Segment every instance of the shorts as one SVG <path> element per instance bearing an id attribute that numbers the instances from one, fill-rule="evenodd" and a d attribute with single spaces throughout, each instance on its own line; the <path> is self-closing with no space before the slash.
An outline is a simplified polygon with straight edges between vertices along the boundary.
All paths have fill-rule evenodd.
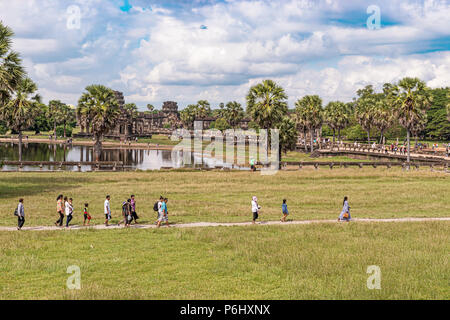
<path id="1" fill-rule="evenodd" d="M 168 220 L 168 218 L 166 214 L 162 212 L 158 214 L 158 221 L 163 222 L 167 222 Z"/>
<path id="2" fill-rule="evenodd" d="M 109 214 L 105 214 L 105 219 L 107 220 L 111 220 L 111 215 Z"/>
<path id="3" fill-rule="evenodd" d="M 259 217 L 258 212 L 253 212 L 253 220 L 257 220 Z"/>
<path id="4" fill-rule="evenodd" d="M 84 220 L 91 220 L 91 216 L 88 214 L 84 214 Z"/>

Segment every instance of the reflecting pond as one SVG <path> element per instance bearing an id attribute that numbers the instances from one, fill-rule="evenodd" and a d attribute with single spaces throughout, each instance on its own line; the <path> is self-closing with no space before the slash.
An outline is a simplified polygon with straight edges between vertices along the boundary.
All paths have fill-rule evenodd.
<path id="1" fill-rule="evenodd" d="M 131 149 L 117 149 L 104 149 L 101 158 L 102 161 L 120 161 L 124 163 L 125 167 L 129 169 L 152 170 L 159 170 L 162 168 L 172 168 L 193 167 L 194 163 L 206 168 L 223 167 L 231 168 L 232 165 L 217 160 L 212 158 L 202 157 L 193 153 L 185 153 L 178 151 L 173 153 L 169 150 L 153 150 Z M 72 146 L 32 143 L 23 145 L 22 161 L 67 161 L 76 162 L 93 161 L 94 157 L 93 147 L 84 146 Z M 9 143 L 0 143 L 0 161 L 5 160 L 18 161 L 18 145 Z M 3 165 L 1 171 L 16 171 L 18 166 Z M 41 169 L 37 166 L 24 166 L 23 171 L 40 171 Z M 62 167 L 63 170 L 68 170 L 79 171 L 78 167 Z M 82 166 L 81 171 L 90 171 L 92 166 Z M 44 166 L 42 170 L 57 170 L 52 166 Z M 237 169 L 247 169 L 243 167 L 233 166 Z"/>

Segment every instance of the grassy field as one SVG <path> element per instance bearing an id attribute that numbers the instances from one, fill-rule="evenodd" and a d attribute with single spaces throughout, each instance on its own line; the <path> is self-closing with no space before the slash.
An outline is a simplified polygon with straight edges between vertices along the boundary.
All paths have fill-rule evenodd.
<path id="1" fill-rule="evenodd" d="M 450 222 L 406 223 L 359 223 L 292 226 L 223 227 L 219 228 L 133 230 L 26 232 L 0 232 L 0 299 L 450 299 L 450 269 L 448 263 Z M 66 289 L 67 269 L 71 264 L 81 268 L 81 290 Z M 378 265 L 381 270 L 381 290 L 367 289 L 367 266 Z"/>
<path id="2" fill-rule="evenodd" d="M 0 225 L 7 226 L 15 225 L 16 221 L 13 212 L 19 198 L 24 196 L 27 222 L 27 226 L 52 225 L 56 218 L 56 196 L 61 193 L 73 198 L 75 209 L 73 224 L 81 224 L 83 204 L 88 201 L 94 224 L 103 223 L 103 204 L 106 194 L 111 194 L 113 222 L 117 222 L 120 216 L 121 203 L 132 194 L 136 195 L 138 212 L 143 223 L 152 223 L 155 219 L 153 204 L 161 194 L 169 198 L 168 208 L 171 223 L 204 222 L 236 222 L 249 221 L 251 217 L 251 197 L 256 194 L 262 207 L 261 220 L 276 220 L 280 218 L 282 198 L 287 198 L 292 220 L 319 219 L 336 219 L 341 210 L 343 197 L 348 195 L 353 217 L 376 218 L 407 217 L 440 217 L 449 216 L 448 201 L 450 194 L 450 178 L 448 174 L 426 170 L 405 172 L 397 168 L 363 168 L 331 169 L 322 168 L 317 171 L 309 168 L 298 171 L 282 171 L 273 176 L 263 176 L 258 173 L 244 172 L 207 172 L 171 171 L 108 173 L 83 173 L 71 172 L 49 173 L 0 173 Z"/>

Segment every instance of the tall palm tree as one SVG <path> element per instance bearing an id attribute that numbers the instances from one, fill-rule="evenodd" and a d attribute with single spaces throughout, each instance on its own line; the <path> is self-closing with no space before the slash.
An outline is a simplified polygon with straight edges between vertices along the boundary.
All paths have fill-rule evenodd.
<path id="1" fill-rule="evenodd" d="M 197 102 L 196 118 L 205 118 L 210 116 L 211 114 L 211 109 L 210 104 L 208 101 L 204 100 L 201 100 Z"/>
<path id="2" fill-rule="evenodd" d="M 298 139 L 298 135 L 297 126 L 295 120 L 287 116 L 286 115 L 278 125 L 279 133 L 279 146 L 280 144 L 279 153 L 279 158 L 281 162 L 282 150 L 286 154 L 288 150 L 294 150 L 296 146 Z"/>
<path id="3" fill-rule="evenodd" d="M 430 107 L 432 101 L 432 97 L 429 89 L 424 82 L 417 78 L 412 78 L 406 77 L 398 82 L 398 83 L 393 89 L 390 96 L 395 107 L 396 115 L 400 123 L 407 131 L 407 161 L 410 162 L 410 136 L 424 120 L 426 114 L 426 110 Z"/>
<path id="4" fill-rule="evenodd" d="M 195 120 L 197 112 L 198 106 L 196 105 L 190 104 L 192 105 L 189 105 L 184 109 L 180 112 L 180 118 L 184 126 L 185 126 L 189 129 L 193 127 L 193 124 Z"/>
<path id="5" fill-rule="evenodd" d="M 96 157 L 96 161 L 99 161 L 101 155 L 103 135 L 107 133 L 114 128 L 121 113 L 118 102 L 113 90 L 102 85 L 91 85 L 84 89 L 88 92 L 83 93 L 78 103 L 79 113 L 84 116 L 85 116 L 88 122 L 91 126 L 95 141 L 94 150 Z"/>
<path id="6" fill-rule="evenodd" d="M 349 125 L 352 115 L 352 111 L 349 104 L 344 103 L 339 101 L 335 101 L 328 103 L 324 110 L 324 120 L 329 126 L 333 131 L 333 144 L 335 141 L 335 136 L 336 130 L 338 133 L 338 140 L 342 139 L 341 138 L 341 130 L 345 129 Z"/>
<path id="7" fill-rule="evenodd" d="M 283 88 L 271 80 L 264 80 L 263 82 L 251 87 L 246 98 L 247 102 L 247 113 L 260 128 L 268 130 L 268 144 L 266 147 L 266 158 L 268 158 L 268 151 L 271 146 L 271 139 L 270 129 L 275 128 L 281 122 L 288 112 L 288 108 L 287 101 L 288 97 Z"/>
<path id="8" fill-rule="evenodd" d="M 48 113 L 47 117 L 53 120 L 53 124 L 54 136 L 56 140 L 56 129 L 57 125 L 61 123 L 63 118 L 63 109 L 65 105 L 59 100 L 53 100 L 49 101 Z"/>
<path id="9" fill-rule="evenodd" d="M 68 122 L 72 122 L 75 118 L 75 110 L 74 110 L 69 106 L 65 104 L 63 104 L 61 111 L 61 120 L 63 124 L 64 131 L 64 138 L 68 137 L 67 136 L 66 131 L 67 124 Z"/>
<path id="10" fill-rule="evenodd" d="M 368 142 L 370 145 L 370 132 L 373 127 L 375 127 L 375 108 L 377 101 L 377 97 L 375 93 L 372 85 L 369 85 L 364 88 L 357 91 L 358 99 L 354 103 L 355 117 L 357 121 L 366 132 L 367 132 Z"/>
<path id="11" fill-rule="evenodd" d="M 234 128 L 239 124 L 244 117 L 245 114 L 243 109 L 240 103 L 234 101 L 232 102 L 228 102 L 225 108 L 225 118 L 230 126 Z"/>
<path id="12" fill-rule="evenodd" d="M 384 132 L 392 126 L 394 122 L 395 116 L 394 118 L 394 113 L 390 104 L 387 99 L 383 97 L 376 102 L 374 110 L 373 109 L 374 115 L 374 119 L 373 123 L 376 128 L 380 131 L 380 139 L 379 143 L 382 144 L 383 142 Z"/>
<path id="13" fill-rule="evenodd" d="M 309 95 L 304 97 L 296 102 L 296 110 L 297 116 L 302 126 L 310 131 L 310 149 L 312 153 L 314 150 L 313 141 L 314 133 L 316 129 L 320 128 L 323 122 L 323 116 L 322 99 L 317 95 Z M 305 145 L 306 143 L 306 135 L 305 137 Z"/>
<path id="14" fill-rule="evenodd" d="M 4 121 L 7 125 L 7 127 L 19 133 L 19 161 L 22 161 L 22 131 L 32 126 L 35 119 L 38 115 L 40 111 L 40 107 L 41 99 L 39 95 L 34 93 L 38 90 L 36 85 L 30 78 L 23 78 L 20 82 L 13 95 L 7 104 L 0 106 L 0 119 Z"/>
<path id="15" fill-rule="evenodd" d="M 12 38 L 14 34 L 12 30 L 0 21 L 0 104 L 1 106 L 5 105 L 10 98 L 17 87 L 22 84 L 22 80 L 25 75 L 24 69 L 21 65 L 21 60 L 18 53 L 12 50 Z"/>

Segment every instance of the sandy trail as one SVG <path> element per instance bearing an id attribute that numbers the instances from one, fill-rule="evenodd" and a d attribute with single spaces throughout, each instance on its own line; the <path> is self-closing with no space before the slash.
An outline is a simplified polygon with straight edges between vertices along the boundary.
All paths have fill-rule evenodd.
<path id="1" fill-rule="evenodd" d="M 121 229 L 125 227 L 114 224 L 107 227 L 102 224 L 100 225 L 84 226 L 75 225 L 68 228 L 61 228 L 54 226 L 44 226 L 24 227 L 21 231 L 49 231 L 72 230 L 78 230 L 89 229 L 102 230 Z M 450 217 L 444 217 L 440 218 L 396 218 L 380 219 L 358 218 L 352 219 L 352 222 L 376 223 L 385 222 L 416 222 L 439 221 L 450 221 Z M 222 227 L 245 226 L 252 226 L 252 222 L 228 223 L 202 222 L 196 222 L 198 223 L 176 224 L 170 225 L 170 228 L 189 228 L 212 227 Z M 279 221 L 268 221 L 258 222 L 256 226 L 277 225 L 301 225 L 312 224 L 335 223 L 339 223 L 336 218 L 335 220 L 306 220 L 290 221 L 283 223 Z M 133 225 L 129 228 L 138 229 L 149 229 L 156 228 L 156 225 L 142 224 Z M 17 227 L 0 227 L 0 231 L 17 231 Z M 168 227 L 162 224 L 161 228 L 166 228 Z"/>

